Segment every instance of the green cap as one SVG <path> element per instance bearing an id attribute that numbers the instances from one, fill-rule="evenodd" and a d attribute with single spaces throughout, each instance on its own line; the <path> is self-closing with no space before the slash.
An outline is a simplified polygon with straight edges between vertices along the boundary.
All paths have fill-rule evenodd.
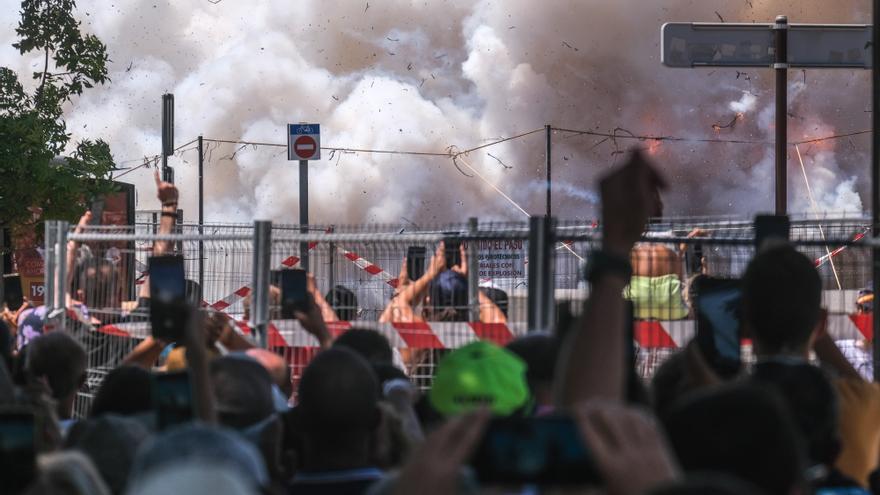
<path id="1" fill-rule="evenodd" d="M 452 352 L 442 359 L 439 363 L 429 395 L 430 402 L 437 411 L 446 416 L 451 416 L 484 407 L 499 415 L 509 415 L 526 404 L 530 396 L 526 378 L 526 363 L 509 350 L 485 341 L 479 341 L 467 345 Z"/>

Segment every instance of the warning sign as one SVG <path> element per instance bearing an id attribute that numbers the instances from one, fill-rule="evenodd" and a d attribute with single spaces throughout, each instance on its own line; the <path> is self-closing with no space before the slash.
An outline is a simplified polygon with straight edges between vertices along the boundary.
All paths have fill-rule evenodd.
<path id="1" fill-rule="evenodd" d="M 516 278 L 522 278 L 526 277 L 525 263 L 527 254 L 527 250 L 523 240 L 480 240 L 478 244 L 478 255 L 479 277 L 483 279 Z"/>

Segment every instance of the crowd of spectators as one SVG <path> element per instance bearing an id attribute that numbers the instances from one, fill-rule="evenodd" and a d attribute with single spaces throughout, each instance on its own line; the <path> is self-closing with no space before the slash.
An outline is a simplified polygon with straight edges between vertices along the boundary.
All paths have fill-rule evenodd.
<path id="1" fill-rule="evenodd" d="M 6 308 L 0 343 L 0 492 L 14 494 L 291 494 L 595 493 L 617 495 L 756 494 L 779 495 L 880 493 L 880 387 L 861 378 L 827 334 L 821 281 L 813 263 L 787 243 L 767 243 L 752 259 L 743 278 L 742 322 L 759 360 L 752 368 L 733 377 L 719 377 L 693 342 L 663 364 L 650 384 L 640 381 L 628 352 L 626 289 L 633 276 L 643 277 L 644 292 L 671 282 L 671 270 L 651 274 L 630 260 L 649 218 L 658 214 L 663 178 L 640 154 L 633 153 L 627 162 L 601 179 L 602 247 L 592 254 L 587 274 L 591 295 L 576 316 L 559 316 L 557 328 L 516 338 L 504 348 L 481 340 L 442 355 L 429 391 L 414 388 L 404 368 L 417 357 L 401 354 L 377 331 L 353 328 L 334 338 L 326 323 L 339 317 L 334 307 L 354 296 L 342 286 L 323 297 L 310 278 L 307 306 L 294 315 L 321 347 L 296 384 L 283 357 L 255 346 L 223 313 L 194 310 L 177 343 L 146 337 L 106 374 L 85 417 L 74 417 L 74 401 L 87 382 L 88 352 L 95 343 L 88 334 L 45 324 L 52 317 L 39 308 Z M 585 451 L 578 473 L 528 480 L 530 465 L 494 466 L 516 477 L 487 477 L 479 460 L 491 429 L 508 424 L 528 425 L 542 422 L 574 426 L 567 441 Z M 424 275 L 411 281 L 404 261 L 395 293 L 379 321 L 468 320 L 459 308 L 467 273 L 466 252 L 461 250 L 462 263 L 449 267 L 442 244 L 429 261 Z M 115 317 L 90 313 L 88 309 L 119 306 L 121 295 L 113 266 L 97 261 L 76 264 L 77 246 L 71 244 L 68 305 L 96 324 Z M 182 394 L 190 399 L 179 417 L 163 412 L 162 383 L 184 376 Z M 506 322 L 506 295 L 480 290 L 480 321 Z M 177 189 L 157 178 L 163 231 L 171 230 L 177 209 Z M 149 310 L 149 289 L 144 289 L 133 312 Z M 170 243 L 155 242 L 155 255 L 172 252 Z M 539 441 L 525 450 L 546 448 Z M 512 450 L 498 458 L 516 458 Z"/>

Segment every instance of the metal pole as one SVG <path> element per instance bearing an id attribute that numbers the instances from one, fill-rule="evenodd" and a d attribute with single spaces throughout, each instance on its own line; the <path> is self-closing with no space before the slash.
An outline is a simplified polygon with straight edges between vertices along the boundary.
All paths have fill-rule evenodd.
<path id="1" fill-rule="evenodd" d="M 198 214 L 199 232 L 200 236 L 204 236 L 204 193 L 203 170 L 204 163 L 203 140 L 203 136 L 199 134 L 198 139 Z M 198 269 L 198 281 L 200 289 L 204 292 L 204 262 L 205 258 L 204 247 L 204 240 L 200 237 L 198 248 L 199 252 Z"/>
<path id="2" fill-rule="evenodd" d="M 57 257 L 56 266 L 56 273 L 57 279 L 55 284 L 56 296 L 55 294 L 56 309 L 61 309 L 58 319 L 58 324 L 60 329 L 66 329 L 66 296 L 69 289 L 67 286 L 67 271 L 73 267 L 67 267 L 67 242 L 69 230 L 69 223 L 65 221 L 56 222 L 57 231 L 55 237 L 57 248 L 55 253 Z"/>
<path id="3" fill-rule="evenodd" d="M 872 162 L 871 171 L 872 177 L 871 184 L 872 196 L 871 200 L 872 208 L 872 235 L 875 239 L 880 237 L 880 136 L 877 131 L 880 127 L 880 75 L 877 70 L 880 65 L 880 52 L 878 48 L 880 41 L 880 0 L 873 0 L 872 56 L 872 145 L 871 156 Z M 872 322 L 873 332 L 873 372 L 875 381 L 880 381 L 880 337 L 880 318 L 876 318 L 876 310 Z M 880 249 L 876 248 L 873 251 L 873 286 L 875 291 L 880 289 Z"/>
<path id="4" fill-rule="evenodd" d="M 252 283 L 252 295 L 251 306 L 252 324 L 259 347 L 268 348 L 267 334 L 269 319 L 269 293 L 272 223 L 268 221 L 255 221 L 254 228 L 253 262 Z"/>
<path id="5" fill-rule="evenodd" d="M 775 123 L 776 129 L 775 152 L 776 183 L 775 202 L 775 215 L 787 215 L 787 70 L 788 66 L 787 59 L 787 44 L 788 24 L 787 17 L 781 15 L 776 17 L 774 29 L 775 43 L 775 62 L 773 66 L 775 74 L 776 92 L 776 112 Z"/>
<path id="6" fill-rule="evenodd" d="M 308 160 L 299 160 L 299 185 L 300 229 L 301 233 L 308 233 L 309 218 L 308 203 Z M 308 242 L 300 242 L 300 260 L 301 266 L 304 270 L 309 271 L 309 263 Z"/>
<path id="7" fill-rule="evenodd" d="M 551 218 L 551 150 L 552 146 L 551 135 L 551 125 L 545 125 L 546 147 L 546 214 L 547 218 Z"/>
<path id="8" fill-rule="evenodd" d="M 467 242 L 467 251 L 468 289 L 470 312 L 470 321 L 480 322 L 479 287 L 478 241 L 473 238 L 478 232 L 478 218 L 471 217 L 468 223 L 468 230 L 471 237 Z"/>
<path id="9" fill-rule="evenodd" d="M 555 257 L 554 241 L 555 235 L 555 222 L 551 217 L 530 217 L 528 280 L 528 331 L 546 331 L 552 328 L 555 309 L 555 302 L 553 281 L 554 277 Z"/>
<path id="10" fill-rule="evenodd" d="M 44 225 L 45 231 L 45 237 L 44 242 L 46 252 L 45 256 L 44 277 L 44 304 L 46 307 L 46 314 L 51 314 L 57 306 L 55 299 L 56 261 L 55 252 L 57 248 L 56 237 L 57 230 L 56 221 L 46 221 Z M 10 310 L 14 310 L 18 308 L 10 308 Z"/>
<path id="11" fill-rule="evenodd" d="M 331 291 L 335 288 L 336 284 L 335 269 L 335 257 L 337 252 L 337 248 L 335 243 L 330 243 L 329 249 L 328 266 L 329 273 L 328 278 L 328 290 Z M 327 232 L 333 233 L 335 230 L 335 226 L 330 226 Z M 352 308 L 355 310 L 358 308 Z"/>
<path id="12" fill-rule="evenodd" d="M 162 99 L 162 162 L 163 180 L 170 183 L 174 183 L 174 175 L 173 170 L 167 164 L 167 157 L 174 153 L 174 98 L 173 94 L 163 94 Z"/>

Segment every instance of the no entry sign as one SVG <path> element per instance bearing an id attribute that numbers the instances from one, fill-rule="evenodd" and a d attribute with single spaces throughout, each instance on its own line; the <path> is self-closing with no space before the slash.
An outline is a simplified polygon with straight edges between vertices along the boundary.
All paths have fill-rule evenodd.
<path id="1" fill-rule="evenodd" d="M 320 124 L 288 124 L 288 160 L 320 160 Z"/>

